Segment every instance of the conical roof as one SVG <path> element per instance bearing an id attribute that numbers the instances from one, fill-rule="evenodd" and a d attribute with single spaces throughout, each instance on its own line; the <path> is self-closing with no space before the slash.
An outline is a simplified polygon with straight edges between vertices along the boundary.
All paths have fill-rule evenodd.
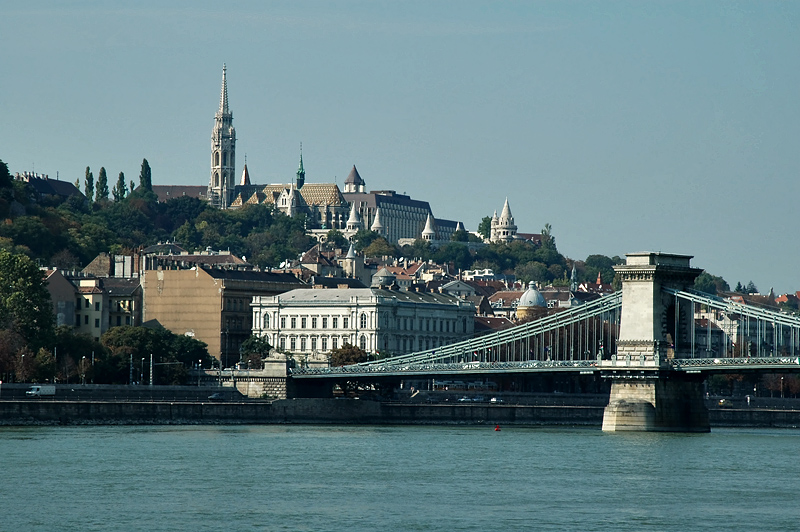
<path id="1" fill-rule="evenodd" d="M 513 224 L 513 217 L 511 213 L 508 201 L 508 198 L 506 198 L 505 201 L 500 217 L 501 220 L 508 220 L 512 222 Z"/>
<path id="2" fill-rule="evenodd" d="M 250 180 L 249 175 L 247 164 L 244 165 L 244 166 L 242 175 L 240 183 L 242 186 L 251 184 Z"/>
<path id="3" fill-rule="evenodd" d="M 354 250 L 354 245 L 351 241 L 350 246 L 348 252 L 346 256 L 346 259 L 355 259 L 356 257 L 355 248 Z"/>
<path id="4" fill-rule="evenodd" d="M 354 164 L 352 169 L 345 181 L 345 184 L 363 185 L 364 183 Z"/>
<path id="5" fill-rule="evenodd" d="M 347 229 L 361 228 L 362 224 L 361 218 L 356 208 L 356 204 L 354 201 L 351 205 L 350 215 L 346 223 Z"/>
<path id="6" fill-rule="evenodd" d="M 433 227 L 433 217 L 429 212 L 426 222 L 425 227 L 422 232 L 423 239 L 427 236 L 431 239 L 435 236 L 435 231 Z"/>
<path id="7" fill-rule="evenodd" d="M 370 229 L 375 232 L 379 232 L 383 230 L 384 228 L 383 224 L 380 221 L 380 209 L 381 208 L 377 207 L 375 213 L 375 217 Z"/>
<path id="8" fill-rule="evenodd" d="M 226 76 L 226 66 L 227 65 L 223 64 L 222 85 L 221 90 L 220 103 L 219 114 L 229 114 L 228 99 L 227 85 Z"/>

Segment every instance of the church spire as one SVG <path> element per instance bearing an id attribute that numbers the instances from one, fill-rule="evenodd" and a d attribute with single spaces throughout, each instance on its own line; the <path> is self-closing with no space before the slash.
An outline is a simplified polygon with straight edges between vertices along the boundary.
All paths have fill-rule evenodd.
<path id="1" fill-rule="evenodd" d="M 228 105 L 227 83 L 226 76 L 226 65 L 224 62 L 223 65 L 222 82 L 221 91 L 219 113 L 222 115 L 230 113 Z"/>
<path id="2" fill-rule="evenodd" d="M 296 175 L 296 180 L 297 190 L 303 187 L 305 179 L 305 172 L 303 163 L 302 150 L 302 141 L 300 144 L 300 157 L 299 166 Z"/>

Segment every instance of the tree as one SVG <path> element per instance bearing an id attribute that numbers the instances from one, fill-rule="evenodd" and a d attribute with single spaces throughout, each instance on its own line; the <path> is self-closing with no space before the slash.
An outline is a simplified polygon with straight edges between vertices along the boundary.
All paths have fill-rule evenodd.
<path id="1" fill-rule="evenodd" d="M 702 272 L 695 280 L 693 289 L 710 294 L 715 295 L 719 292 L 724 291 L 728 291 L 730 288 L 727 282 L 721 277 L 711 275 L 706 272 Z"/>
<path id="2" fill-rule="evenodd" d="M 378 237 L 372 241 L 370 245 L 363 249 L 364 257 L 381 257 L 385 256 L 394 257 L 397 255 L 397 251 L 396 247 L 390 244 L 387 240 L 382 237 Z"/>
<path id="3" fill-rule="evenodd" d="M 333 249 L 343 249 L 348 245 L 348 241 L 341 231 L 334 229 L 330 229 L 326 235 L 326 246 Z"/>
<path id="4" fill-rule="evenodd" d="M 357 232 L 354 236 L 353 239 L 355 243 L 355 249 L 360 252 L 369 247 L 376 239 L 381 238 L 379 234 L 370 230 L 362 229 Z"/>
<path id="5" fill-rule="evenodd" d="M 733 290 L 737 293 L 744 293 L 745 291 L 745 289 L 741 282 L 737 282 L 736 286 Z"/>
<path id="6" fill-rule="evenodd" d="M 271 346 L 265 337 L 257 336 L 253 335 L 244 341 L 241 346 L 242 361 L 246 363 L 248 368 L 255 369 L 263 369 L 263 359 L 268 357 L 271 349 Z"/>
<path id="7" fill-rule="evenodd" d="M 94 178 L 89 166 L 87 165 L 85 173 L 85 184 L 84 189 L 86 198 L 91 202 L 94 196 Z"/>
<path id="8" fill-rule="evenodd" d="M 342 366 L 355 364 L 365 362 L 369 359 L 368 353 L 362 349 L 346 342 L 341 348 L 335 349 L 332 350 L 330 356 L 330 366 Z"/>
<path id="9" fill-rule="evenodd" d="M 7 164 L 0 160 L 0 188 L 12 188 L 13 183 Z"/>
<path id="10" fill-rule="evenodd" d="M 477 232 L 482 235 L 485 239 L 489 239 L 491 234 L 491 224 L 492 218 L 488 216 L 482 217 L 482 219 L 478 227 Z"/>
<path id="11" fill-rule="evenodd" d="M 140 176 L 140 187 L 148 191 L 152 191 L 151 169 L 147 159 L 143 159 L 141 167 Z"/>
<path id="12" fill-rule="evenodd" d="M 756 294 L 760 292 L 752 280 L 747 284 L 747 286 L 745 290 L 747 294 Z"/>
<path id="13" fill-rule="evenodd" d="M 98 176 L 95 201 L 98 202 L 109 199 L 109 192 L 107 176 L 105 168 L 101 166 Z"/>
<path id="14" fill-rule="evenodd" d="M 124 173 L 120 171 L 117 182 L 112 191 L 112 194 L 115 202 L 119 202 L 126 197 L 128 191 L 126 186 Z"/>
<path id="15" fill-rule="evenodd" d="M 5 250 L 0 250 L 0 328 L 18 330 L 29 346 L 35 349 L 48 344 L 53 332 L 53 314 L 51 301 L 42 272 L 31 259 L 24 255 L 13 254 Z"/>

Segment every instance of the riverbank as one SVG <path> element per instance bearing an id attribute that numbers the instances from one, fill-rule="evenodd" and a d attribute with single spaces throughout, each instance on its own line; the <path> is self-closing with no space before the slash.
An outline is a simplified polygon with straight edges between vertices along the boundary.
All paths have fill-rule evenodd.
<path id="1" fill-rule="evenodd" d="M 472 404 L 419 404 L 348 399 L 301 399 L 266 401 L 219 402 L 203 401 L 53 401 L 44 399 L 0 400 L 0 425 L 141 425 L 164 424 L 171 425 L 194 424 L 353 424 L 376 425 L 469 425 L 490 424 L 513 425 L 566 425 L 600 427 L 602 423 L 603 406 Z M 712 427 L 761 427 L 800 428 L 800 410 L 722 408 L 709 410 Z"/>

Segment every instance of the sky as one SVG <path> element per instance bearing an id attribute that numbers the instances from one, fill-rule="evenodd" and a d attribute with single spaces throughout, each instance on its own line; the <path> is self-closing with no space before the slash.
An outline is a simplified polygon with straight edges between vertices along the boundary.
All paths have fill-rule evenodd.
<path id="1" fill-rule="evenodd" d="M 102 165 L 113 181 L 120 172 L 137 181 L 142 158 L 150 162 L 154 184 L 208 185 L 210 173 L 210 136 L 219 100 L 222 65 L 227 64 L 229 102 L 237 133 L 237 175 L 245 155 L 253 183 L 291 182 L 297 167 L 301 142 L 307 182 L 335 182 L 341 185 L 354 164 L 370 190 L 390 189 L 430 203 L 435 217 L 462 221 L 472 231 L 508 199 L 520 232 L 537 233 L 549 222 L 560 252 L 573 259 L 647 251 L 694 255 L 692 264 L 735 284 L 753 281 L 763 293 L 800 291 L 797 205 L 800 156 L 800 2 L 624 2 L 345 1 L 163 2 L 0 0 L 0 156 L 12 172 L 34 171 L 74 182 L 90 165 L 95 175 Z"/>

